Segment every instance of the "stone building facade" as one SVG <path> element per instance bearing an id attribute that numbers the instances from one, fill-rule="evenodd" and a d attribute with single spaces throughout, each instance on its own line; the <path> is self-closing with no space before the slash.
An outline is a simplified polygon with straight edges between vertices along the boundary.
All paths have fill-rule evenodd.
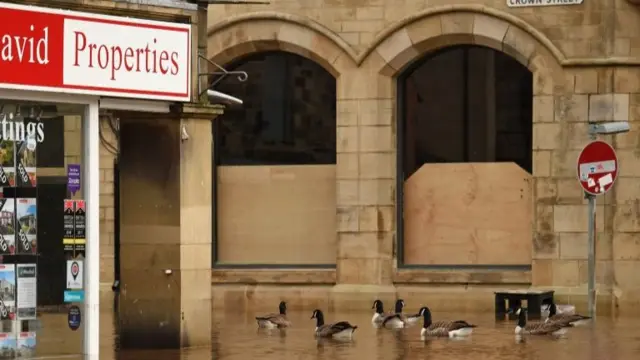
<path id="1" fill-rule="evenodd" d="M 213 307 L 273 307 L 281 297 L 289 300 L 291 307 L 366 308 L 375 297 L 388 298 L 402 297 L 410 304 L 430 303 L 441 309 L 493 309 L 493 291 L 502 288 L 554 288 L 559 299 L 582 306 L 586 303 L 587 207 L 576 178 L 576 158 L 588 140 L 587 125 L 590 121 L 630 121 L 630 133 L 601 137 L 616 148 L 620 164 L 619 178 L 612 191 L 597 200 L 597 270 L 598 312 L 633 312 L 640 295 L 640 286 L 634 271 L 640 264 L 640 225 L 636 182 L 640 176 L 640 28 L 640 8 L 626 0 L 585 0 L 582 4 L 514 8 L 498 0 L 443 1 L 402 0 L 291 1 L 277 0 L 268 5 L 222 5 L 209 8 L 209 57 L 220 65 L 231 65 L 252 54 L 266 52 L 291 52 L 319 64 L 336 79 L 336 162 L 323 171 L 324 184 L 335 184 L 335 200 L 326 200 L 318 214 L 335 217 L 335 227 L 321 234 L 335 249 L 335 262 L 324 267 L 285 266 L 226 266 L 222 258 L 213 266 Z M 470 45 L 494 49 L 496 54 L 506 54 L 527 69 L 530 74 L 530 168 L 510 168 L 502 163 L 466 163 L 448 167 L 439 163 L 445 182 L 431 185 L 433 189 L 457 188 L 457 179 L 471 174 L 473 186 L 460 185 L 468 194 L 438 198 L 438 207 L 452 212 L 468 210 L 469 221 L 493 210 L 497 217 L 514 215 L 490 226 L 508 236 L 488 235 L 475 242 L 476 250 L 468 250 L 469 242 L 444 249 L 452 230 L 439 234 L 442 247 L 429 237 L 430 249 L 413 246 L 414 252 L 437 255 L 417 257 L 412 266 L 407 266 L 407 243 L 407 226 L 410 180 L 398 181 L 400 133 L 402 96 L 407 94 L 398 85 L 407 69 L 426 56 L 450 47 Z M 233 236 L 219 230 L 214 239 L 214 248 Z M 498 189 L 504 184 L 504 197 L 517 199 L 500 203 Z M 274 175 L 254 178 L 254 184 L 275 179 Z M 461 252 L 473 253 L 474 260 L 466 264 L 467 255 L 456 257 Z M 505 95 L 492 105 L 504 110 Z M 430 181 L 426 177 L 415 181 L 417 188 Z M 273 200 L 272 209 L 289 206 L 286 200 L 279 205 Z M 439 213 L 440 220 L 459 223 Z M 507 229 L 505 221 L 522 224 Z M 309 255 L 299 252 L 299 264 Z M 510 93 L 509 85 L 496 93 Z M 472 196 L 468 202 L 458 199 L 464 195 Z M 300 179 L 307 170 L 297 169 Z M 254 203 L 264 201 L 253 195 Z M 496 73 L 506 69 L 491 67 Z M 490 187 L 480 195 L 482 186 Z M 421 207 L 427 200 L 413 204 Z M 519 260 L 509 263 L 511 255 Z"/>

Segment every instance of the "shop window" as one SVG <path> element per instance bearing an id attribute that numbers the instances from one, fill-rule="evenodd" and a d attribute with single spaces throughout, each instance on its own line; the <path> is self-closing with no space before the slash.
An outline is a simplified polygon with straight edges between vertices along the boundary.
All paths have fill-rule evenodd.
<path id="1" fill-rule="evenodd" d="M 217 165 L 260 165 L 335 164 L 336 158 L 336 80 L 330 73 L 313 61 L 292 53 L 280 52 L 255 53 L 228 66 L 227 70 L 244 71 L 249 75 L 247 82 L 239 82 L 235 77 L 230 76 L 217 85 L 216 90 L 230 94 L 243 100 L 244 104 L 238 107 L 228 107 L 222 117 L 216 120 L 215 139 Z"/>
<path id="2" fill-rule="evenodd" d="M 45 133 L 45 138 L 43 142 L 39 144 L 39 148 L 36 154 L 38 167 L 64 167 L 64 127 L 65 123 L 64 116 L 61 116 L 48 119 L 44 129 Z"/>
<path id="3" fill-rule="evenodd" d="M 82 138 L 81 123 L 84 106 L 8 101 L 0 100 L 0 183 L 0 295 L 7 310 L 22 320 L 21 328 L 31 329 L 29 323 L 36 320 L 36 309 L 27 307 L 35 304 L 39 306 L 62 305 L 66 278 L 66 258 L 62 243 L 63 235 L 62 221 L 63 217 L 63 200 L 72 197 L 67 190 L 66 164 L 81 164 L 81 148 Z M 1 319 L 0 327 L 6 327 L 5 319 Z M 28 277 L 35 277 L 36 283 L 29 281 Z M 81 193 L 76 193 L 74 198 L 81 198 Z M 33 299 L 24 298 L 29 296 L 37 297 Z"/>

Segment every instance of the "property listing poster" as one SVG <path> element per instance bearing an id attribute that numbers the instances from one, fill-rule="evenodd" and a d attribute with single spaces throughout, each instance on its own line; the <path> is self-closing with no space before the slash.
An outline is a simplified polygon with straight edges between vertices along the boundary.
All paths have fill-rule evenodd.
<path id="1" fill-rule="evenodd" d="M 14 264 L 0 264 L 0 321 L 4 322 L 8 320 L 12 321 L 15 319 L 16 309 L 16 268 Z"/>
<path id="2" fill-rule="evenodd" d="M 37 297 L 37 265 L 35 264 L 17 264 L 17 275 L 16 308 L 18 320 L 29 320 L 36 319 Z"/>
<path id="3" fill-rule="evenodd" d="M 16 226 L 15 222 L 16 218 L 15 213 L 15 198 L 0 198 L 0 255 L 10 255 L 15 254 L 15 240 Z"/>
<path id="4" fill-rule="evenodd" d="M 16 352 L 16 357 L 21 358 L 30 358 L 30 359 L 35 357 L 36 343 L 36 332 L 20 332 L 17 337 Z"/>
<path id="5" fill-rule="evenodd" d="M 0 332 L 0 358 L 6 359 L 10 359 L 15 357 L 17 347 L 17 343 L 16 334 L 12 332 Z"/>
<path id="6" fill-rule="evenodd" d="M 23 122 L 15 122 L 15 128 L 17 140 L 15 143 L 16 154 L 15 169 L 17 182 L 17 186 L 22 187 L 35 187 L 37 179 L 36 174 L 36 150 L 37 146 L 36 135 L 36 127 L 37 123 L 34 120 L 27 119 Z"/>
<path id="7" fill-rule="evenodd" d="M 15 178 L 16 171 L 15 158 L 15 143 L 12 138 L 8 139 L 0 137 L 0 187 L 12 187 L 16 185 Z M 4 120 L 5 114 L 0 115 L 0 120 Z"/>
<path id="8" fill-rule="evenodd" d="M 16 241 L 19 254 L 36 254 L 37 250 L 37 205 L 36 198 L 16 198 L 16 222 L 17 228 L 16 237 Z"/>

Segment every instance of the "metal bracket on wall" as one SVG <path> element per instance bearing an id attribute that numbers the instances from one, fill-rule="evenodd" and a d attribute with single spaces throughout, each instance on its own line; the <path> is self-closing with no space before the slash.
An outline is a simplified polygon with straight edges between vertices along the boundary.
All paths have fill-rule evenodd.
<path id="1" fill-rule="evenodd" d="M 198 67 L 199 71 L 198 76 L 198 83 L 199 97 L 206 93 L 207 90 L 211 89 L 229 75 L 233 75 L 237 76 L 237 81 L 243 82 L 247 80 L 248 76 L 247 72 L 243 71 L 228 71 L 221 66 L 214 62 L 201 55 L 198 55 L 199 60 L 205 60 L 209 64 L 213 65 L 218 71 L 202 73 L 202 66 Z M 210 79 L 207 86 L 203 90 L 202 86 L 202 77 L 209 77 Z"/>

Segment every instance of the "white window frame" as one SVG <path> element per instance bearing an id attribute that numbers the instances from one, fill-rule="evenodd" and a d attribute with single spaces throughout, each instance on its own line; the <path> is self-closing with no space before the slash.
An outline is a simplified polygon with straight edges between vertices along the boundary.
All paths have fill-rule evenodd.
<path id="1" fill-rule="evenodd" d="M 100 186 L 99 171 L 99 97 L 93 96 L 9 89 L 0 89 L 0 99 L 49 103 L 60 103 L 84 105 L 84 112 L 82 120 L 82 140 L 83 144 L 82 159 L 82 192 L 86 205 L 86 257 L 84 265 L 84 289 L 85 293 L 83 318 L 85 319 L 83 326 L 84 331 L 83 354 L 91 359 L 99 357 L 100 340 L 99 327 L 100 304 L 99 300 L 100 294 L 100 269 L 99 208 L 99 190 Z M 66 266 L 61 263 L 61 267 Z"/>

